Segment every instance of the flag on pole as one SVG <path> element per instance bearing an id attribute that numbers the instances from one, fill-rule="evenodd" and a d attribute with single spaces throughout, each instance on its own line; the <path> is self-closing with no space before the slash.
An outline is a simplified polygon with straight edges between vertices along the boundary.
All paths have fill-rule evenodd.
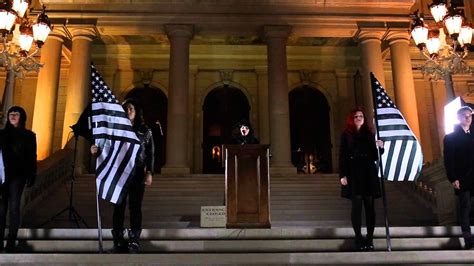
<path id="1" fill-rule="evenodd" d="M 93 65 L 91 65 L 92 112 L 92 134 L 96 144 L 99 148 L 99 152 L 96 163 L 96 183 L 98 194 L 103 199 L 115 203 L 120 202 L 124 195 L 124 189 L 135 165 L 135 159 L 140 148 L 140 143 L 124 110 Z"/>
<path id="2" fill-rule="evenodd" d="M 385 151 L 381 157 L 381 162 L 384 167 L 383 174 L 383 178 L 389 181 L 415 181 L 418 177 L 421 171 L 423 159 L 422 151 L 418 141 L 403 116 L 397 108 L 384 89 L 375 77 L 371 72 L 371 81 L 373 93 L 375 99 L 374 104 L 375 116 L 377 129 L 380 139 L 384 141 L 384 147 Z"/>

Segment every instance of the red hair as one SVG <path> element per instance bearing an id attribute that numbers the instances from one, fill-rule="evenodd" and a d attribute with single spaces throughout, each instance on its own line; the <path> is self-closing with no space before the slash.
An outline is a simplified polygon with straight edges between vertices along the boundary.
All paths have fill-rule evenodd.
<path id="1" fill-rule="evenodd" d="M 353 135 L 357 133 L 357 128 L 354 122 L 354 116 L 355 116 L 357 112 L 361 112 L 364 116 L 364 122 L 359 130 L 360 133 L 367 134 L 373 134 L 373 131 L 366 122 L 366 117 L 365 113 L 362 108 L 358 107 L 357 107 L 350 112 L 346 118 L 346 121 L 344 131 L 350 134 L 351 135 Z"/>

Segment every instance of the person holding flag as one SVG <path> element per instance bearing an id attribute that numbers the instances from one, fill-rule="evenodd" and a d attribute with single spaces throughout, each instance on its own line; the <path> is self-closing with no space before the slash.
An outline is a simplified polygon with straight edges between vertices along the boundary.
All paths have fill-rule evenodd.
<path id="1" fill-rule="evenodd" d="M 134 253 L 138 253 L 139 249 L 139 239 L 141 234 L 142 216 L 142 211 L 141 207 L 144 195 L 145 185 L 150 186 L 152 182 L 154 159 L 154 144 L 151 129 L 146 126 L 144 122 L 142 110 L 134 99 L 127 99 L 122 105 L 130 120 L 134 131 L 137 135 L 140 142 L 140 150 L 136 158 L 134 173 L 129 181 L 127 194 L 129 202 L 130 220 L 130 230 L 128 230 L 129 241 L 127 245 L 124 239 L 124 222 L 126 203 L 125 198 L 114 205 L 113 222 L 113 227 L 112 231 L 114 246 L 114 252 L 119 253 L 127 252 Z M 96 155 L 99 151 L 98 145 L 91 145 L 91 153 Z"/>
<path id="2" fill-rule="evenodd" d="M 375 214 L 374 199 L 379 198 L 381 194 L 376 165 L 375 163 L 378 159 L 377 147 L 383 149 L 383 142 L 380 140 L 375 141 L 375 136 L 372 130 L 366 122 L 364 113 L 360 107 L 351 111 L 346 120 L 346 125 L 341 137 L 339 157 L 339 162 L 341 190 L 341 196 L 352 200 L 351 220 L 355 236 L 355 251 L 369 251 L 374 250 L 373 240 L 373 236 L 375 225 Z M 366 238 L 364 239 L 361 232 L 361 225 L 362 207 L 365 208 L 367 232 Z"/>
<path id="3" fill-rule="evenodd" d="M 154 144 L 151 130 L 145 125 L 142 110 L 135 100 L 127 100 L 121 106 L 94 66 L 91 64 L 91 78 L 92 100 L 91 109 L 92 135 L 95 144 L 91 146 L 91 153 L 96 155 L 97 214 L 99 230 L 99 247 L 102 252 L 102 245 L 101 228 L 98 197 L 115 204 L 113 218 L 113 228 L 112 232 L 114 243 L 113 251 L 117 253 L 128 252 L 137 253 L 139 249 L 139 241 L 142 227 L 142 215 L 141 206 L 143 198 L 145 185 L 151 185 L 152 181 L 154 160 Z M 124 216 L 127 196 L 129 200 L 130 220 L 129 240 L 128 245 L 124 239 Z"/>
<path id="4" fill-rule="evenodd" d="M 445 136 L 444 141 L 444 162 L 448 179 L 452 184 L 459 201 L 460 207 L 460 224 L 465 244 L 464 249 L 472 249 L 474 245 L 474 241 L 471 235 L 470 220 L 471 200 L 474 190 L 474 135 L 472 132 L 472 109 L 467 106 L 462 106 L 457 112 L 457 117 L 460 123 L 456 125 L 453 132 Z"/>

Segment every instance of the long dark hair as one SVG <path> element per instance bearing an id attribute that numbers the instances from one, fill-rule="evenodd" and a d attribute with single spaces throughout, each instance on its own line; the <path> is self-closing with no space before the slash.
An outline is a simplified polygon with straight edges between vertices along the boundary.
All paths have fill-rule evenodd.
<path id="1" fill-rule="evenodd" d="M 10 122 L 8 118 L 9 114 L 13 112 L 18 112 L 20 115 L 19 123 L 18 125 L 18 129 L 25 129 L 27 117 L 26 112 L 22 107 L 18 106 L 14 106 L 10 107 L 7 113 L 7 117 L 5 127 L 5 129 L 9 130 L 15 128 Z"/>
<path id="2" fill-rule="evenodd" d="M 124 107 L 125 112 L 127 112 L 127 105 L 133 105 L 135 109 L 135 118 L 133 122 L 133 129 L 136 130 L 138 129 L 145 124 L 143 113 L 143 109 L 142 108 L 136 99 L 130 98 L 128 99 L 126 99 L 122 104 L 123 109 Z"/>
<path id="3" fill-rule="evenodd" d="M 372 128 L 368 125 L 366 121 L 366 117 L 365 113 L 362 108 L 359 107 L 354 109 L 350 112 L 346 118 L 346 121 L 344 131 L 345 132 L 352 136 L 358 133 L 360 134 L 367 135 L 372 135 L 374 132 Z M 360 128 L 357 132 L 357 128 L 354 122 L 354 116 L 357 112 L 361 112 L 364 116 L 364 122 Z"/>

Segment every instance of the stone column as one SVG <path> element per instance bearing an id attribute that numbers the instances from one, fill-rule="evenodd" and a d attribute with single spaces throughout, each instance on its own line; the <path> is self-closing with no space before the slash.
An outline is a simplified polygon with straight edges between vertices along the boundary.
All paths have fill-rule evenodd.
<path id="1" fill-rule="evenodd" d="M 267 66 L 256 66 L 255 69 L 257 75 L 258 89 L 258 117 L 259 124 L 258 126 L 260 143 L 265 144 L 271 143 L 270 142 L 269 115 L 268 87 L 268 75 Z"/>
<path id="2" fill-rule="evenodd" d="M 296 168 L 292 165 L 291 160 L 290 127 L 289 116 L 288 80 L 286 50 L 286 44 L 291 28 L 286 26 L 264 26 L 264 35 L 267 45 L 268 71 L 268 91 L 269 111 L 271 151 L 273 157 L 271 159 L 271 173 L 287 173 L 292 174 L 296 173 Z"/>
<path id="3" fill-rule="evenodd" d="M 63 135 L 62 142 L 63 146 L 67 143 L 69 134 L 71 131 L 70 125 L 71 126 L 77 123 L 79 117 L 87 105 L 90 99 L 90 74 L 91 52 L 91 44 L 95 35 L 95 31 L 91 28 L 71 28 L 70 31 L 73 36 L 72 41 L 72 49 L 71 64 L 68 76 L 67 92 L 63 130 Z"/>
<path id="4" fill-rule="evenodd" d="M 357 37 L 360 41 L 361 61 L 361 75 L 362 83 L 363 107 L 365 110 L 367 118 L 366 120 L 369 124 L 373 124 L 373 106 L 372 91 L 370 77 L 370 72 L 373 72 L 378 81 L 385 87 L 384 71 L 383 66 L 383 59 L 381 49 L 381 39 L 383 35 L 384 31 L 368 30 L 362 30 Z"/>
<path id="5" fill-rule="evenodd" d="M 169 84 L 168 103 L 168 118 L 167 139 L 166 162 L 162 169 L 162 174 L 189 174 L 190 170 L 187 149 L 187 143 L 188 129 L 187 124 L 189 119 L 188 114 L 189 66 L 189 47 L 194 31 L 193 25 L 166 25 L 165 30 L 170 42 Z"/>
<path id="6" fill-rule="evenodd" d="M 42 160 L 48 157 L 52 151 L 55 121 L 60 73 L 62 46 L 64 41 L 65 35 L 61 28 L 59 29 L 55 29 L 48 37 L 41 51 L 41 58 L 40 60 L 44 65 L 38 76 L 34 110 L 34 114 L 32 122 L 32 130 L 36 133 L 37 145 L 37 152 L 38 160 Z"/>
<path id="7" fill-rule="evenodd" d="M 63 128 L 63 136 L 62 141 L 64 147 L 73 136 L 70 126 L 76 124 L 81 114 L 90 100 L 90 74 L 91 52 L 92 41 L 95 36 L 95 30 L 91 27 L 71 27 L 70 31 L 72 35 L 72 48 L 71 65 L 69 70 L 66 97 L 65 112 Z M 88 156 L 88 148 L 89 144 L 82 138 L 78 138 L 78 142 L 76 154 L 75 174 L 83 174 Z M 74 148 L 74 142 L 71 142 L 71 148 Z"/>
<path id="8" fill-rule="evenodd" d="M 389 41 L 391 56 L 392 72 L 395 98 L 395 102 L 398 108 L 405 118 L 410 127 L 419 140 L 420 138 L 420 132 L 416 96 L 411 60 L 409 52 L 409 47 L 410 37 L 407 31 L 401 32 L 391 32 L 386 36 Z"/>

